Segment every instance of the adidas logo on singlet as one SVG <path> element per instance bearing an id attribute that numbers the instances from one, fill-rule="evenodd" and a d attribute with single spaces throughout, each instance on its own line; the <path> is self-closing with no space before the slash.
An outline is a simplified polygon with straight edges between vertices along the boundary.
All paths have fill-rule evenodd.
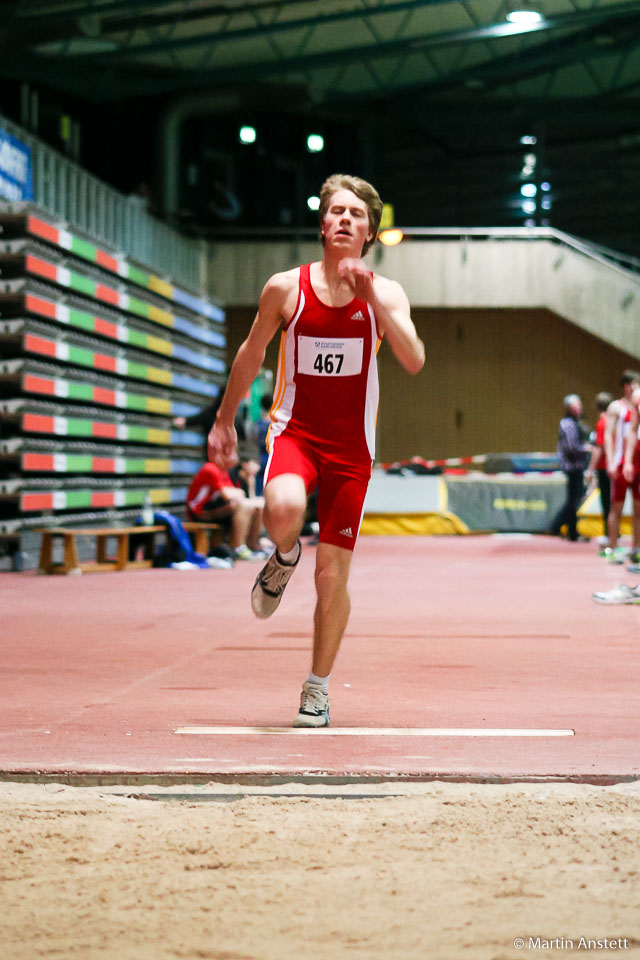
<path id="1" fill-rule="evenodd" d="M 366 319 L 361 310 L 359 310 L 353 315 L 352 315 L 351 319 L 358 320 L 364 320 Z"/>
<path id="2" fill-rule="evenodd" d="M 340 530 L 339 533 L 348 537 L 353 537 L 352 527 L 347 527 L 347 528 Z"/>

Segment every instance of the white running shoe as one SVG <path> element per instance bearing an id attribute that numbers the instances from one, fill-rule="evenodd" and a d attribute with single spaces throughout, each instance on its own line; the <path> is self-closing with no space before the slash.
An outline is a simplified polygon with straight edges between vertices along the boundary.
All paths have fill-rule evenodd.
<path id="1" fill-rule="evenodd" d="M 305 682 L 302 689 L 299 711 L 293 723 L 293 727 L 324 727 L 330 725 L 329 706 L 329 697 L 318 685 Z"/>
<path id="2" fill-rule="evenodd" d="M 254 614 L 261 619 L 266 619 L 274 613 L 278 606 L 285 588 L 300 559 L 301 551 L 301 544 L 298 540 L 298 556 L 294 563 L 287 563 L 281 560 L 275 550 L 257 577 L 251 593 L 251 604 Z"/>
<path id="3" fill-rule="evenodd" d="M 640 584 L 635 587 L 631 587 L 621 584 L 611 590 L 603 592 L 597 592 L 592 594 L 592 599 L 596 602 L 603 604 L 640 604 Z"/>

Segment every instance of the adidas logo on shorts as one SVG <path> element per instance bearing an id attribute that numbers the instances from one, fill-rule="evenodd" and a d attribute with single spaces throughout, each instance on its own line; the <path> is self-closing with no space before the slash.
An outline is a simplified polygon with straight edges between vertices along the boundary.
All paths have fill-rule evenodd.
<path id="1" fill-rule="evenodd" d="M 353 537 L 352 527 L 348 527 L 339 531 L 340 534 L 349 537 Z"/>
<path id="2" fill-rule="evenodd" d="M 364 315 L 361 310 L 359 310 L 353 315 L 352 315 L 351 319 L 358 320 L 364 320 L 366 319 Z"/>

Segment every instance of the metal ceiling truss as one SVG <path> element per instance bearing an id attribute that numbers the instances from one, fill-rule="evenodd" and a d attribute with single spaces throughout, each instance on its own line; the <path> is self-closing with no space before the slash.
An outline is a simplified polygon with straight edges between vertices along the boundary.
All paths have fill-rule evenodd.
<path id="1" fill-rule="evenodd" d="M 233 84 L 307 82 L 312 102 L 332 101 L 337 94 L 357 97 L 392 96 L 420 88 L 430 96 L 465 85 L 488 91 L 510 86 L 512 97 L 524 95 L 512 85 L 582 62 L 598 95 L 635 90 L 638 81 L 627 75 L 640 30 L 640 0 L 621 2 L 573 2 L 573 13 L 553 13 L 554 0 L 541 0 L 550 9 L 543 21 L 526 28 L 504 21 L 505 4 L 495 0 L 488 13 L 486 0 L 354 0 L 330 5 L 314 0 L 286 3 L 281 0 L 212 3 L 207 0 L 81 0 L 64 2 L 5 2 L 6 11 L 0 31 L 0 75 L 33 78 L 97 101 L 225 87 Z M 402 84 L 409 58 L 422 54 L 428 67 L 424 81 Z M 419 13 L 437 7 L 440 30 L 420 23 Z M 618 54 L 616 69 L 606 77 L 597 70 L 597 61 Z M 503 53 L 502 39 L 520 36 L 519 51 Z M 456 54 L 445 67 L 435 53 L 449 48 Z M 472 64 L 464 65 L 471 45 L 476 45 Z M 85 38 L 78 53 L 77 38 Z M 360 67 L 354 82 L 352 67 Z"/>

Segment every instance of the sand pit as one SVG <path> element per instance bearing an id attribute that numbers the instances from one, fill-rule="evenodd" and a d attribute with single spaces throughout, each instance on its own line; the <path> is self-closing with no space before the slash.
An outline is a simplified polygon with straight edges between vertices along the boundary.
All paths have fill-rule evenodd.
<path id="1" fill-rule="evenodd" d="M 0 783 L 1 892 L 0 941 L 3 956 L 15 960 L 49 957 L 115 958 L 125 960 L 164 960 L 170 958 L 207 958 L 211 960 L 322 960 L 353 956 L 370 960 L 510 960 L 522 956 L 553 957 L 568 954 L 639 957 L 640 949 L 640 783 L 605 787 L 562 784 L 474 785 L 437 783 L 335 787 L 288 784 L 270 790 L 300 793 L 294 797 L 264 796 L 266 789 L 213 785 L 205 787 L 80 787 Z M 343 796 L 315 797 L 310 794 L 332 791 Z M 353 796 L 370 790 L 376 795 L 365 799 Z M 237 797 L 250 788 L 261 794 Z M 148 799 L 161 792 L 172 799 Z"/>

